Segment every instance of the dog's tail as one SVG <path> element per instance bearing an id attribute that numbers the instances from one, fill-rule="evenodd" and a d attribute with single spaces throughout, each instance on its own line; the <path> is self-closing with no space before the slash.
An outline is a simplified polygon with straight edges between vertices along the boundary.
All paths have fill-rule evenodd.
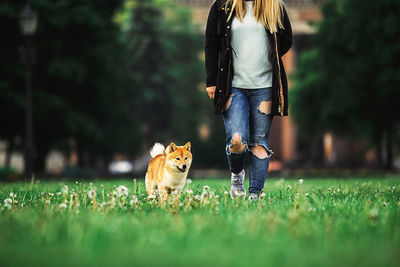
<path id="1" fill-rule="evenodd" d="M 161 143 L 156 142 L 153 146 L 151 150 L 150 149 L 150 154 L 152 158 L 153 158 L 159 155 L 165 154 L 165 149 L 164 145 L 160 144 Z"/>

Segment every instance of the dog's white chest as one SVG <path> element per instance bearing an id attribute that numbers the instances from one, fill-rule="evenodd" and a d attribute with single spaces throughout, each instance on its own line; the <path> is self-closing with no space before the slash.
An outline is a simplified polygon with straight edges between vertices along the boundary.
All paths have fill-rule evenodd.
<path id="1" fill-rule="evenodd" d="M 173 190 L 180 190 L 184 187 L 186 180 L 187 173 L 180 174 L 176 174 L 172 175 L 166 172 L 163 180 L 163 184 L 164 186 L 172 189 Z"/>

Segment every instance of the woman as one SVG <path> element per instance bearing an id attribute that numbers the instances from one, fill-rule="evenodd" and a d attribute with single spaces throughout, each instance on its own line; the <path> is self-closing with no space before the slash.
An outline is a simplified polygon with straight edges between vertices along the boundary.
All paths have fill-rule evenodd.
<path id="1" fill-rule="evenodd" d="M 269 147 L 269 138 L 273 116 L 288 116 L 287 80 L 281 57 L 289 50 L 292 44 L 292 28 L 282 0 L 216 0 L 212 5 L 208 17 L 205 35 L 205 62 L 207 75 L 206 84 L 206 90 L 210 98 L 214 100 L 215 113 L 223 115 L 226 132 L 226 153 L 231 173 L 231 188 L 230 193 L 232 198 L 239 196 L 246 197 L 246 192 L 243 185 L 244 175 L 244 157 L 249 151 L 249 200 L 256 200 L 262 191 L 268 172 L 270 158 L 273 153 Z"/>

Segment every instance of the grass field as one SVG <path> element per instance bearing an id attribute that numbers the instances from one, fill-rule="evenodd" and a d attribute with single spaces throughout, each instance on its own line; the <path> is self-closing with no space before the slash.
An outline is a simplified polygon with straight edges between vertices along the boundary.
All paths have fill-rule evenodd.
<path id="1" fill-rule="evenodd" d="M 146 197 L 143 180 L 96 181 L 79 183 L 71 182 L 64 183 L 54 182 L 14 183 L 0 184 L 0 266 L 116 266 L 153 265 L 160 266 L 181 265 L 202 266 L 206 265 L 221 266 L 400 266 L 400 179 L 304 179 L 302 185 L 298 180 L 268 180 L 265 187 L 265 196 L 258 202 L 250 203 L 246 200 L 232 201 L 227 195 L 229 180 L 195 180 L 185 187 L 186 192 L 180 198 L 167 202 Z"/>

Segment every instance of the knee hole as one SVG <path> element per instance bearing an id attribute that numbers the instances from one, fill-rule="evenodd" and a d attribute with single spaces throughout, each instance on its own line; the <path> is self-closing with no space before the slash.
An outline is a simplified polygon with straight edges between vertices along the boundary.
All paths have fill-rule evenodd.
<path id="1" fill-rule="evenodd" d="M 264 159 L 268 157 L 270 153 L 269 153 L 265 147 L 257 145 L 255 145 L 251 150 L 254 155 L 260 159 Z"/>
<path id="2" fill-rule="evenodd" d="M 244 151 L 246 147 L 246 144 L 242 144 L 242 140 L 241 136 L 237 133 L 235 133 L 232 139 L 232 144 L 229 149 L 230 149 L 231 152 L 239 153 Z"/>

